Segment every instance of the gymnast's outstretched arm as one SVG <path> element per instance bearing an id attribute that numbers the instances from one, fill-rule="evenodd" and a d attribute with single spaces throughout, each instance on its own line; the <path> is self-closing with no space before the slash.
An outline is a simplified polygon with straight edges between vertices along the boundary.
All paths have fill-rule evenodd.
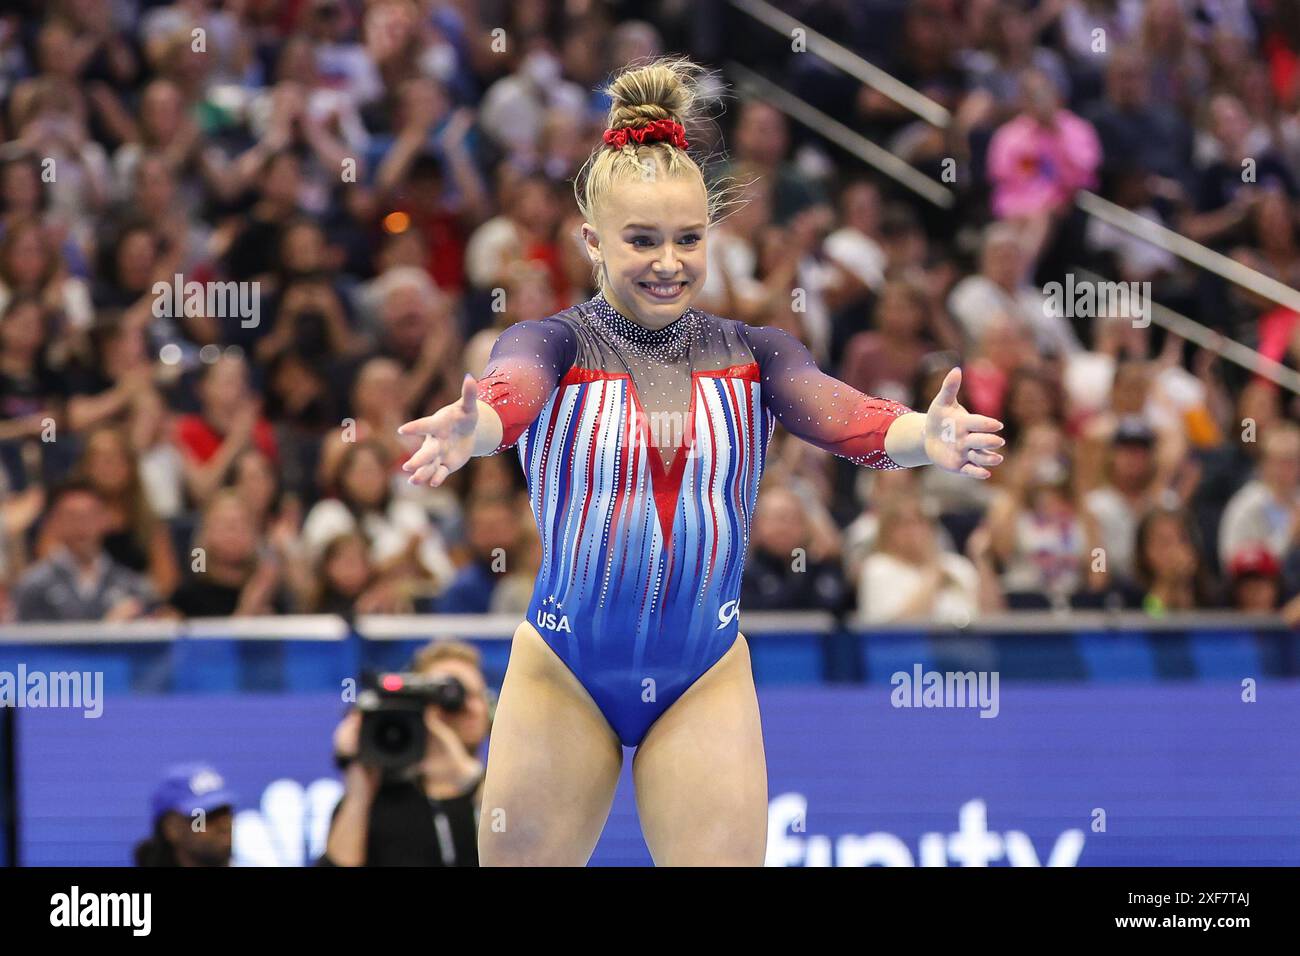
<path id="1" fill-rule="evenodd" d="M 467 373 L 463 382 L 461 399 L 429 416 L 405 423 L 397 429 L 400 435 L 424 435 L 424 443 L 402 467 L 411 474 L 410 483 L 436 487 L 473 457 L 495 454 L 514 445 L 526 428 L 533 422 L 576 357 L 576 338 L 571 328 L 560 321 L 532 320 L 518 323 L 503 332 L 494 345 L 484 374 L 479 380 Z"/>
<path id="2" fill-rule="evenodd" d="M 951 369 L 927 412 L 917 412 L 900 403 L 868 396 L 820 370 L 806 347 L 786 331 L 770 327 L 741 326 L 744 334 L 758 360 L 765 403 L 784 427 L 803 440 L 868 468 L 889 469 L 929 464 L 978 479 L 988 479 L 991 468 L 1004 460 L 995 450 L 1006 442 L 995 434 L 1003 424 L 990 417 L 970 413 L 955 400 L 962 380 L 960 368 Z"/>

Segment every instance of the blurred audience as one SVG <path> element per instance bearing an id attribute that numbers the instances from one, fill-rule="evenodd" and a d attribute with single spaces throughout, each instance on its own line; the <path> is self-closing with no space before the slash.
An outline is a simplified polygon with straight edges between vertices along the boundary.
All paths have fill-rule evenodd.
<path id="1" fill-rule="evenodd" d="M 292 610 L 292 602 L 284 583 L 284 558 L 266 546 L 255 525 L 252 511 L 235 489 L 218 490 L 208 501 L 196 534 L 189 570 L 168 603 L 185 617 L 223 617 L 287 613 Z"/>
<path id="2" fill-rule="evenodd" d="M 16 619 L 26 622 L 83 621 L 124 621 L 138 618 L 156 609 L 160 598 L 147 577 L 114 560 L 105 547 L 112 521 L 105 498 L 93 484 L 71 479 L 50 492 L 45 519 L 48 530 L 48 556 L 33 565 L 17 580 L 12 597 Z"/>
<path id="3" fill-rule="evenodd" d="M 678 49 L 706 62 L 718 58 L 708 25 L 684 4 L 655 5 L 628 21 L 617 7 L 539 3 L 507 16 L 512 43 L 498 53 L 477 13 L 426 0 L 216 4 L 26 2 L 0 14 L 0 167 L 0 616 L 23 619 L 120 619 L 155 613 L 521 612 L 542 556 L 514 454 L 477 460 L 438 489 L 411 487 L 398 466 L 412 450 L 395 427 L 456 399 L 464 372 L 481 373 L 497 335 L 594 295 L 570 183 L 604 128 L 607 76 L 632 59 Z M 691 136 L 724 200 L 708 236 L 708 276 L 696 306 L 742 321 L 787 329 L 850 386 L 924 408 L 948 368 L 963 366 L 965 404 L 1007 422 L 1008 460 L 989 483 L 870 473 L 775 431 L 741 606 L 856 611 L 870 619 L 958 622 L 1002 609 L 1144 605 L 1153 612 L 1217 606 L 1300 614 L 1300 398 L 1169 330 L 1105 308 L 1074 314 L 1051 290 L 1087 267 L 1113 280 L 1152 282 L 1152 297 L 1290 369 L 1300 369 L 1300 319 L 1284 306 L 1226 282 L 1072 206 L 1083 188 L 1292 286 L 1300 279 L 1300 133 L 1287 8 L 1274 5 L 1080 2 L 952 4 L 904 0 L 885 15 L 843 17 L 838 5 L 814 0 L 799 15 L 839 24 L 837 38 L 950 111 L 940 130 L 873 88 L 816 69 L 741 18 L 733 44 L 763 58 L 763 73 L 943 183 L 956 202 L 943 212 L 854 161 L 768 102 L 743 93 Z M 216 293 L 234 290 L 257 306 L 251 324 Z M 188 37 L 201 20 L 210 49 L 196 55 Z"/>
<path id="4" fill-rule="evenodd" d="M 843 611 L 849 608 L 852 594 L 837 555 L 821 554 L 813 546 L 813 523 L 801 498 L 786 486 L 768 483 L 760 492 L 751 538 L 752 550 L 743 575 L 740 603 L 742 608 L 752 611 L 786 609 Z"/>
<path id="5" fill-rule="evenodd" d="M 933 520 L 925 515 L 919 497 L 909 497 L 896 501 L 885 508 L 880 517 L 878 542 L 874 553 L 866 559 L 858 586 L 858 608 L 863 621 L 869 624 L 915 622 L 964 626 L 975 620 L 979 613 L 979 576 L 974 564 L 963 556 L 941 550 Z"/>

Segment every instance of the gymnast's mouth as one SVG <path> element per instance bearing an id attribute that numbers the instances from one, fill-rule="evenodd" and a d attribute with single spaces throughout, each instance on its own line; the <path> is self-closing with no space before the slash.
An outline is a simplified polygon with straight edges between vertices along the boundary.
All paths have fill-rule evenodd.
<path id="1" fill-rule="evenodd" d="M 683 280 L 679 280 L 671 283 L 660 283 L 640 282 L 636 283 L 644 289 L 653 297 L 658 299 L 669 300 L 676 298 L 689 283 Z"/>

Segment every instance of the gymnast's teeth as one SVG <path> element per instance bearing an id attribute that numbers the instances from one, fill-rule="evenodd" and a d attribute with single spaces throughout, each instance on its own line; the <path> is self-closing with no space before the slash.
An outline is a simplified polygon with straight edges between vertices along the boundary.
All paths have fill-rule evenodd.
<path id="1" fill-rule="evenodd" d="M 638 284 L 656 297 L 668 299 L 675 298 L 683 288 L 685 283 L 679 282 L 668 284 L 654 284 L 642 282 Z"/>

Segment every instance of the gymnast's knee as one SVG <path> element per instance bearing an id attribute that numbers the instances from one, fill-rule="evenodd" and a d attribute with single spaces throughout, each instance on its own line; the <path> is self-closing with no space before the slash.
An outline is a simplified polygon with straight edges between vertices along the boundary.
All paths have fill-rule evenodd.
<path id="1" fill-rule="evenodd" d="M 581 866 L 586 864 L 587 858 L 573 840 L 558 840 L 553 832 L 544 827 L 531 825 L 524 821 L 511 821 L 499 815 L 493 820 L 488 809 L 484 806 L 480 820 L 478 838 L 479 861 L 481 866 Z"/>
<path id="2" fill-rule="evenodd" d="M 765 835 L 757 838 L 751 835 L 727 834 L 714 839 L 696 839 L 681 842 L 675 849 L 655 855 L 655 865 L 673 867 L 761 867 L 764 863 L 766 842 Z"/>

